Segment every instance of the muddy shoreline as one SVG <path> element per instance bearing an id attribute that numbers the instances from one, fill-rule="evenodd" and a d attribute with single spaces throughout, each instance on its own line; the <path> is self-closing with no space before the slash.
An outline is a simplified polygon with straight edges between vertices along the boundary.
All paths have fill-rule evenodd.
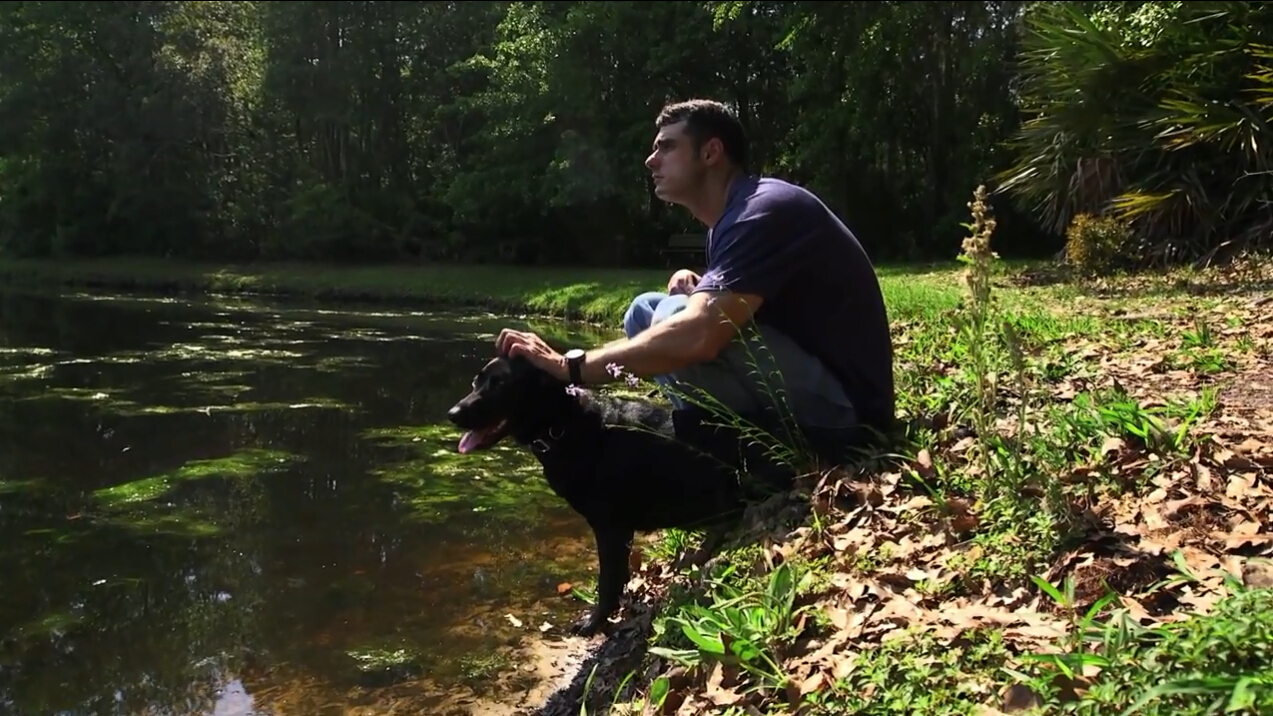
<path id="1" fill-rule="evenodd" d="M 450 697 L 445 714 L 459 716 L 576 716 L 584 706 L 589 714 L 600 712 L 613 701 L 620 687 L 629 692 L 649 679 L 630 677 L 640 666 L 652 631 L 653 621 L 660 605 L 645 594 L 625 604 L 620 622 L 611 625 L 610 636 L 599 635 L 589 638 L 573 636 L 529 636 L 526 642 L 510 650 L 510 662 L 514 665 L 499 676 L 483 696 L 470 689 Z"/>

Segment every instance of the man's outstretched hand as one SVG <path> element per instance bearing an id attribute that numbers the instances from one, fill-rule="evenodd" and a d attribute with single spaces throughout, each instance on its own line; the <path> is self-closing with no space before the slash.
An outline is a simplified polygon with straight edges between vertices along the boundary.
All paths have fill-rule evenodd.
<path id="1" fill-rule="evenodd" d="M 496 338 L 496 347 L 499 354 L 511 357 L 522 355 L 533 364 L 560 379 L 569 380 L 569 373 L 564 356 L 557 352 L 535 333 L 503 329 Z"/>

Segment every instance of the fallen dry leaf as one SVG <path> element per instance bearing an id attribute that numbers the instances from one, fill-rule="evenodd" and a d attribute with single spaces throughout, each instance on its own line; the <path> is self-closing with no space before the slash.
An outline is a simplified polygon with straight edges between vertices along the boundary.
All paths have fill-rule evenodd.
<path id="1" fill-rule="evenodd" d="M 729 706 L 737 703 L 744 698 L 732 688 L 722 685 L 727 680 L 725 667 L 721 662 L 717 662 L 712 669 L 706 683 L 704 695 L 714 704 L 718 706 Z M 727 679 L 732 685 L 734 678 Z"/>
<path id="2" fill-rule="evenodd" d="M 1001 695 L 1000 711 L 1008 714 L 1017 713 L 1035 708 L 1041 705 L 1041 700 L 1035 692 L 1025 685 L 1019 684 L 1014 684 L 1007 687 Z"/>
<path id="3" fill-rule="evenodd" d="M 1103 458 L 1113 452 L 1116 455 L 1122 453 L 1126 445 L 1124 440 L 1118 437 L 1107 437 L 1101 447 L 1099 453 Z"/>
<path id="4" fill-rule="evenodd" d="M 815 692 L 823 688 L 825 684 L 825 679 L 822 671 L 818 671 L 803 681 L 799 686 L 799 693 L 802 697 Z"/>
<path id="5" fill-rule="evenodd" d="M 1248 560 L 1242 567 L 1241 576 L 1245 586 L 1254 589 L 1273 589 L 1273 563 L 1263 560 Z"/>

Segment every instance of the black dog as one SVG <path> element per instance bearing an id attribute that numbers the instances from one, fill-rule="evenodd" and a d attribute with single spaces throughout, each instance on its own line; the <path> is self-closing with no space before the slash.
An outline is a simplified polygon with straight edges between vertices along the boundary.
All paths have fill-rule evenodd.
<path id="1" fill-rule="evenodd" d="M 533 451 L 551 488 L 585 519 L 594 532 L 599 558 L 598 600 L 592 612 L 573 625 L 570 631 L 583 636 L 594 635 L 615 611 L 629 576 L 629 557 L 634 533 L 669 528 L 708 530 L 708 540 L 717 548 L 725 532 L 742 514 L 748 501 L 765 497 L 764 490 L 750 489 L 736 463 L 677 438 L 671 410 L 645 401 L 604 396 L 590 391 L 575 390 L 520 357 L 491 360 L 474 379 L 472 392 L 448 411 L 448 418 L 465 431 L 457 449 L 463 453 L 489 448 L 508 436 Z"/>

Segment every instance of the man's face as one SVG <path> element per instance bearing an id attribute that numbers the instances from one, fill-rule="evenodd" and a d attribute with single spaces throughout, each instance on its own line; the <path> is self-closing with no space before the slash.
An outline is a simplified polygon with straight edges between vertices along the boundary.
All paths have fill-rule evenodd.
<path id="1" fill-rule="evenodd" d="M 695 195 L 702 184 L 709 164 L 699 155 L 707 152 L 694 150 L 692 139 L 685 134 L 683 121 L 660 129 L 653 143 L 653 151 L 644 163 L 650 169 L 655 183 L 655 194 L 662 200 L 674 203 L 681 203 Z M 706 145 L 703 150 L 710 149 Z"/>

